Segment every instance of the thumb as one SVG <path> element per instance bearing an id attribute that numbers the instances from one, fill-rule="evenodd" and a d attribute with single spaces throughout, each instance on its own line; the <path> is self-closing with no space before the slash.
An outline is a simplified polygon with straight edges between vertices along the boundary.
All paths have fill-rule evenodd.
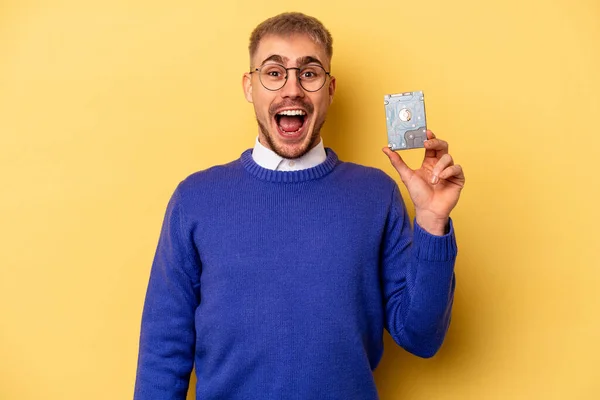
<path id="1" fill-rule="evenodd" d="M 402 181 L 406 184 L 411 178 L 414 172 L 410 169 L 402 159 L 399 154 L 386 147 L 385 146 L 382 150 L 389 158 L 392 165 L 398 172 Z"/>

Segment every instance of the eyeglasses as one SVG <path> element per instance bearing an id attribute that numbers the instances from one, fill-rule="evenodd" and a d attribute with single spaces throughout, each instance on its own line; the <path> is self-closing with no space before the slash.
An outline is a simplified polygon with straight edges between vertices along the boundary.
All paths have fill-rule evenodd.
<path id="1" fill-rule="evenodd" d="M 311 64 L 298 68 L 286 68 L 282 65 L 273 63 L 268 63 L 249 73 L 259 72 L 259 79 L 261 83 L 267 90 L 276 91 L 280 89 L 286 84 L 289 75 L 288 70 L 297 70 L 297 78 L 302 88 L 309 92 L 314 92 L 320 90 L 325 84 L 327 76 L 330 76 L 330 72 L 325 71 L 325 69 L 319 65 Z"/>

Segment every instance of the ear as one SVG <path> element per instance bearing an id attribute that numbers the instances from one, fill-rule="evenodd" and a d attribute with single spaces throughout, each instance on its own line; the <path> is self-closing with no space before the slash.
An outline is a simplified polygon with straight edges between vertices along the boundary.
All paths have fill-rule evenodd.
<path id="1" fill-rule="evenodd" d="M 245 97 L 248 102 L 253 103 L 252 90 L 252 79 L 251 74 L 247 73 L 244 73 L 242 81 L 242 84 L 244 92 Z"/>
<path id="2" fill-rule="evenodd" d="M 330 78 L 330 82 L 328 86 L 330 105 L 333 101 L 333 99 L 336 87 L 336 80 L 334 76 L 331 76 Z"/>

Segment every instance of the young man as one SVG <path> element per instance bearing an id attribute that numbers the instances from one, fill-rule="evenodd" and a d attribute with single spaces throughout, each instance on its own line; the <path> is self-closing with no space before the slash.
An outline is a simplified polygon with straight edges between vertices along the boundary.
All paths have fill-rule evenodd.
<path id="1" fill-rule="evenodd" d="M 316 18 L 288 12 L 265 21 L 252 32 L 250 47 L 251 70 L 242 77 L 245 96 L 254 106 L 259 130 L 254 149 L 245 151 L 238 160 L 191 175 L 178 186 L 168 206 L 150 278 L 143 315 L 135 399 L 185 399 L 190 373 L 195 364 L 198 399 L 378 399 L 372 372 L 382 357 L 384 327 L 401 347 L 421 357 L 432 357 L 441 345 L 449 325 L 454 288 L 455 239 L 449 215 L 458 200 L 464 181 L 462 170 L 450 157 L 447 144 L 428 132 L 424 163 L 419 170 L 411 171 L 395 152 L 384 149 L 410 193 L 417 213 L 413 230 L 395 181 L 377 169 L 340 161 L 333 150 L 324 148 L 320 132 L 337 83 L 330 74 L 332 47 L 330 34 Z"/>

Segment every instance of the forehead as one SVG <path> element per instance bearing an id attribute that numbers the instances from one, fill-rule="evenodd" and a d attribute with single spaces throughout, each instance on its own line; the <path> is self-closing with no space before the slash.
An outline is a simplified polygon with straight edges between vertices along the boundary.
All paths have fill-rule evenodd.
<path id="1" fill-rule="evenodd" d="M 291 66 L 296 65 L 297 60 L 301 58 L 311 57 L 319 60 L 324 67 L 328 67 L 330 62 L 325 50 L 324 46 L 316 43 L 307 35 L 297 34 L 299 35 L 291 35 L 286 37 L 273 35 L 267 35 L 261 39 L 257 48 L 256 52 L 251 60 L 253 65 L 257 66 L 263 63 L 266 59 L 276 55 L 281 57 L 287 66 Z"/>

